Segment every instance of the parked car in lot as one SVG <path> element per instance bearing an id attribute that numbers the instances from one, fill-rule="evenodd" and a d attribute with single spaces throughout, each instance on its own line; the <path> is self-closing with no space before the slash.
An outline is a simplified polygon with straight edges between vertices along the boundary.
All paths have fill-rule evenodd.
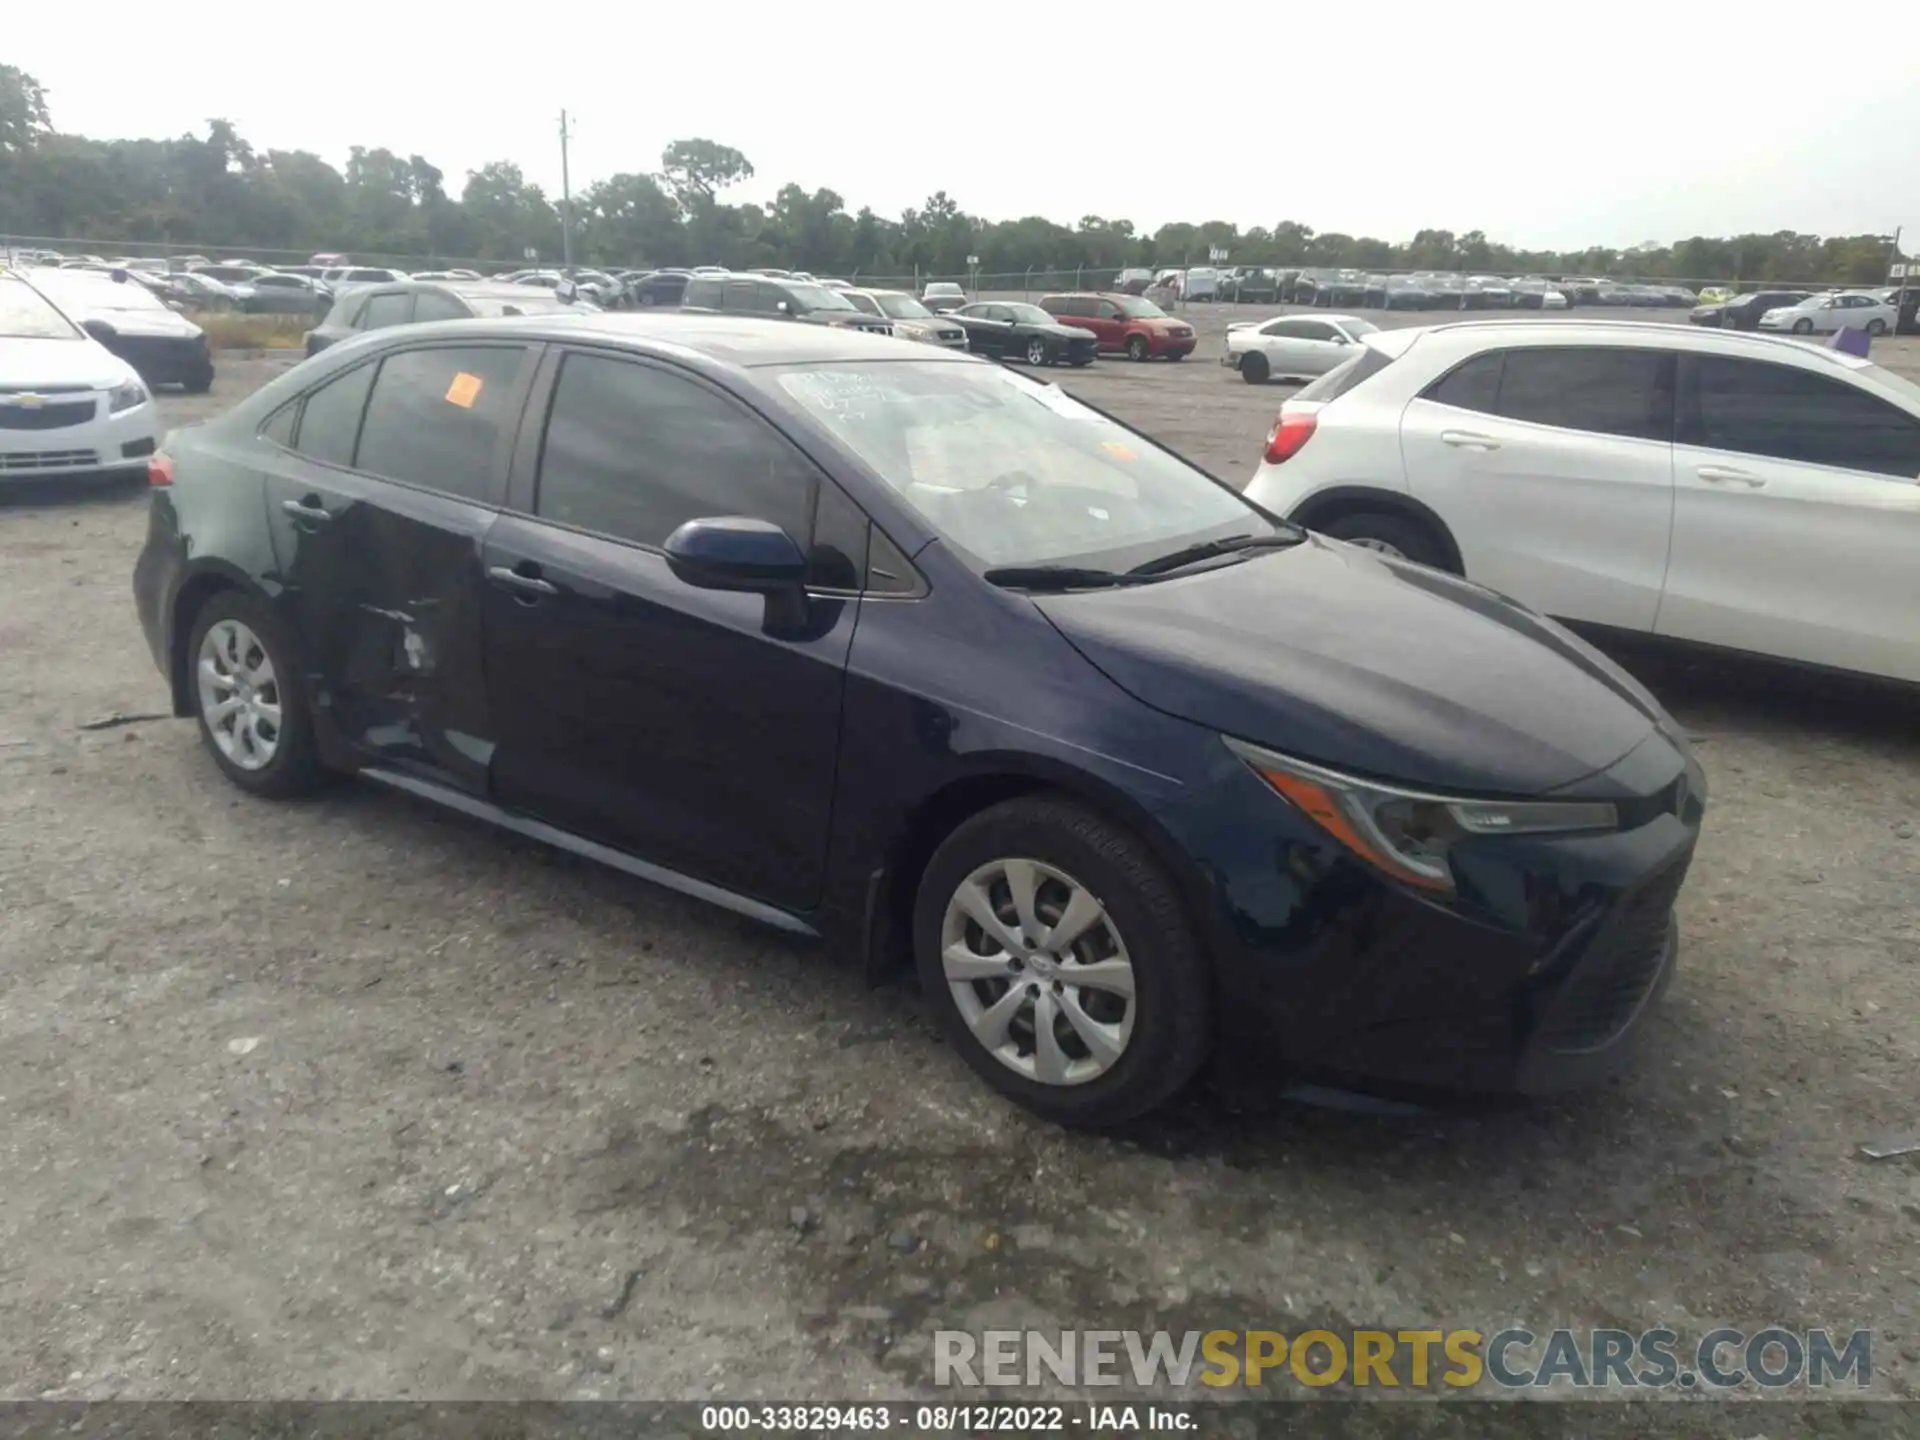
<path id="1" fill-rule="evenodd" d="M 957 311 L 938 316 L 905 291 L 849 287 L 839 290 L 857 309 L 890 322 L 895 336 L 961 350 L 969 348 L 968 329 L 956 320 Z"/>
<path id="2" fill-rule="evenodd" d="M 1302 270 L 1292 289 L 1294 303 L 1326 308 L 1344 305 L 1363 306 L 1366 300 L 1367 276 L 1361 271 L 1348 269 L 1338 270 Z"/>
<path id="3" fill-rule="evenodd" d="M 1367 278 L 1362 304 L 1383 309 L 1421 310 L 1434 307 L 1435 297 L 1411 276 L 1379 274 Z"/>
<path id="4" fill-rule="evenodd" d="M 1468 278 L 1468 308 L 1502 309 L 1511 308 L 1516 301 L 1511 283 L 1501 277 L 1489 275 L 1473 275 Z"/>
<path id="5" fill-rule="evenodd" d="M 1279 270 L 1269 267 L 1240 266 L 1224 272 L 1219 284 L 1219 299 L 1235 303 L 1278 303 L 1280 296 Z M 1125 288 L 1116 284 L 1114 288 L 1117 292 Z"/>
<path id="6" fill-rule="evenodd" d="M 622 286 L 610 276 L 597 270 L 577 269 L 571 274 L 556 270 L 522 270 L 499 277 L 497 283 L 513 284 L 554 291 L 570 284 L 581 294 L 602 308 L 617 308 L 617 302 L 622 294 Z"/>
<path id="7" fill-rule="evenodd" d="M 166 297 L 180 303 L 190 310 L 204 310 L 214 314 L 232 312 L 243 308 L 243 295 L 234 288 L 210 276 L 195 272 L 175 272 L 164 277 Z"/>
<path id="8" fill-rule="evenodd" d="M 1715 328 L 1749 331 L 1758 329 L 1761 316 L 1773 309 L 1794 306 L 1809 298 L 1808 292 L 1776 290 L 1755 292 L 1738 296 L 1729 301 L 1711 304 L 1703 303 L 1693 308 L 1689 314 L 1689 323 Z"/>
<path id="9" fill-rule="evenodd" d="M 689 271 L 677 269 L 662 269 L 647 273 L 628 283 L 628 291 L 634 305 L 643 308 L 678 306 L 682 301 L 688 284 L 692 277 Z"/>
<path id="10" fill-rule="evenodd" d="M 105 348 L 132 366 L 148 386 L 178 385 L 191 394 L 205 394 L 213 384 L 215 369 L 205 332 L 124 270 L 118 275 L 61 269 L 28 272 L 29 282 Z"/>
<path id="11" fill-rule="evenodd" d="M 0 266 L 0 489 L 8 481 L 74 479 L 103 472 L 121 476 L 146 470 L 163 430 L 147 385 L 128 362 L 107 349 L 24 276 Z"/>
<path id="12" fill-rule="evenodd" d="M 1154 284 L 1156 274 L 1149 268 L 1126 268 L 1118 272 L 1111 287 L 1111 293 L 1142 295 Z"/>
<path id="13" fill-rule="evenodd" d="M 1568 301 L 1565 294 L 1545 280 L 1537 277 L 1524 277 L 1511 281 L 1512 302 L 1513 308 L 1527 308 L 1543 310 L 1568 308 Z"/>
<path id="14" fill-rule="evenodd" d="M 357 288 L 339 298 L 320 324 L 307 334 L 304 350 L 309 358 L 337 343 L 371 331 L 433 321 L 563 313 L 596 313 L 599 307 L 583 299 L 568 299 L 555 292 L 494 281 L 458 282 L 407 281 Z"/>
<path id="15" fill-rule="evenodd" d="M 177 433 L 153 464 L 149 531 L 134 572 L 136 611 L 175 712 L 194 717 L 212 765 L 240 792 L 278 799 L 343 771 L 811 938 L 880 976 L 910 960 L 937 1026 L 987 1084 L 1061 1123 L 1112 1126 L 1164 1103 L 1207 1063 L 1251 1065 L 1266 1083 L 1334 1073 L 1345 1082 L 1537 1091 L 1590 1082 L 1622 1059 L 1676 962 L 1671 913 L 1702 824 L 1704 788 L 1685 735 L 1638 684 L 1556 626 L 1475 586 L 1281 525 L 1137 432 L 1012 369 L 880 336 L 665 313 L 475 321 L 381 333 L 284 373 L 215 420 Z"/>
<path id="16" fill-rule="evenodd" d="M 944 313 L 967 303 L 969 298 L 960 285 L 954 282 L 936 282 L 925 285 L 921 298 L 922 303 L 935 313 Z"/>
<path id="17" fill-rule="evenodd" d="M 1431 309 L 1464 310 L 1472 307 L 1478 297 L 1478 292 L 1464 277 L 1451 273 L 1416 273 L 1412 278 L 1430 298 Z"/>
<path id="18" fill-rule="evenodd" d="M 268 268 L 248 262 L 204 263 L 195 267 L 189 272 L 218 282 L 227 287 L 238 297 L 243 299 L 251 294 L 251 284 L 260 275 L 271 273 Z"/>
<path id="19" fill-rule="evenodd" d="M 888 334 L 892 331 L 891 322 L 857 307 L 845 294 L 807 281 L 750 273 L 719 275 L 697 275 L 688 282 L 681 307 L 691 312 L 749 315 Z"/>
<path id="20" fill-rule="evenodd" d="M 1367 335 L 1361 355 L 1284 404 L 1248 497 L 1307 526 L 1467 577 L 1559 619 L 1920 683 L 1920 625 L 1915 624 L 1914 556 L 1920 553 L 1920 387 L 1860 358 L 1779 337 L 1730 335 L 1655 323 L 1505 321 Z"/>
<path id="21" fill-rule="evenodd" d="M 1209 302 L 1219 299 L 1219 285 L 1222 271 L 1210 266 L 1196 266 L 1185 269 L 1181 276 L 1179 287 L 1181 298 L 1188 303 Z"/>
<path id="22" fill-rule="evenodd" d="M 323 271 L 322 280 L 337 296 L 350 287 L 374 284 L 393 284 L 403 282 L 411 278 L 407 273 L 387 267 L 343 265 Z"/>
<path id="23" fill-rule="evenodd" d="M 1845 292 L 1810 296 L 1794 304 L 1774 308 L 1761 314 L 1756 328 L 1763 331 L 1782 331 L 1796 334 L 1831 333 L 1845 327 L 1857 328 L 1873 336 L 1890 334 L 1898 321 L 1895 307 L 1868 293 Z"/>
<path id="24" fill-rule="evenodd" d="M 1096 357 L 1098 340 L 1092 331 L 1058 321 L 1048 311 L 1036 305 L 1014 302 L 976 302 L 950 312 L 946 317 L 964 327 L 966 348 L 975 354 L 1001 358 L 1020 358 L 1037 367 L 1065 362 L 1078 367 L 1090 364 Z"/>
<path id="25" fill-rule="evenodd" d="M 1379 328 L 1356 316 L 1331 314 L 1324 316 L 1280 316 L 1264 321 L 1234 322 L 1229 325 L 1221 364 L 1237 370 L 1248 383 L 1255 384 L 1274 379 L 1315 379 L 1351 359 L 1360 340 Z"/>
<path id="26" fill-rule="evenodd" d="M 1093 332 L 1101 352 L 1123 353 L 1136 362 L 1160 357 L 1179 361 L 1192 353 L 1198 341 L 1191 325 L 1168 315 L 1156 305 L 1141 297 L 1095 292 L 1076 292 L 1044 296 L 1038 306 L 1065 325 Z"/>
<path id="27" fill-rule="evenodd" d="M 241 307 L 249 313 L 308 315 L 323 315 L 333 304 L 333 293 L 323 282 L 305 277 L 274 272 L 255 275 L 247 284 Z"/>

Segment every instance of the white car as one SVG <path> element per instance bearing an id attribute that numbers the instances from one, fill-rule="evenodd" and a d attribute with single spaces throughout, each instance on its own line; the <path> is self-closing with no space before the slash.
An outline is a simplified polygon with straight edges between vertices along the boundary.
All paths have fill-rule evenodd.
<path id="1" fill-rule="evenodd" d="M 935 314 L 907 292 L 889 289 L 854 288 L 842 285 L 839 290 L 855 307 L 869 314 L 890 320 L 895 336 L 965 352 L 968 348 L 967 332 L 964 327 Z"/>
<path id="2" fill-rule="evenodd" d="M 1897 322 L 1897 309 L 1876 295 L 1865 292 L 1840 292 L 1814 295 L 1795 305 L 1768 310 L 1757 320 L 1758 329 L 1802 334 L 1835 332 L 1844 326 L 1860 329 L 1875 337 L 1892 333 Z"/>
<path id="3" fill-rule="evenodd" d="M 1353 315 L 1336 314 L 1327 316 L 1283 315 L 1263 321 L 1231 322 L 1221 363 L 1238 371 L 1250 385 L 1274 379 L 1310 379 L 1323 375 L 1352 358 L 1362 338 L 1379 330 L 1374 324 Z"/>
<path id="4" fill-rule="evenodd" d="M 958 283 L 934 281 L 926 285 L 920 298 L 923 305 L 936 314 L 943 313 L 968 303 L 968 296 Z"/>
<path id="5" fill-rule="evenodd" d="M 1783 338 L 1635 322 L 1504 320 L 1386 331 L 1367 336 L 1359 355 L 1284 403 L 1247 497 L 1313 530 L 1462 575 L 1555 618 L 1915 682 L 1920 672 L 1920 387 L 1860 357 Z"/>
<path id="6" fill-rule="evenodd" d="M 1217 300 L 1222 272 L 1215 267 L 1190 267 L 1184 272 L 1180 282 L 1180 295 L 1183 300 L 1190 303 Z"/>
<path id="7" fill-rule="evenodd" d="M 0 480 L 41 479 L 107 472 L 143 474 L 162 437 L 162 427 L 148 388 L 127 362 L 113 355 L 22 277 L 0 269 Z"/>

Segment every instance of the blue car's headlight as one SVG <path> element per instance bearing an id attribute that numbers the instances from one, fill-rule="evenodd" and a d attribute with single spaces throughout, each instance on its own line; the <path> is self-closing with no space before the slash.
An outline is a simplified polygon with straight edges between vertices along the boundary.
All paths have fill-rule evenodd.
<path id="1" fill-rule="evenodd" d="M 1619 823 L 1616 807 L 1610 802 L 1481 800 L 1423 794 L 1340 774 L 1225 736 L 1228 747 L 1282 797 L 1357 856 L 1393 878 L 1435 892 L 1451 892 L 1454 883 L 1447 855 L 1453 842 L 1466 837 L 1612 830 Z"/>

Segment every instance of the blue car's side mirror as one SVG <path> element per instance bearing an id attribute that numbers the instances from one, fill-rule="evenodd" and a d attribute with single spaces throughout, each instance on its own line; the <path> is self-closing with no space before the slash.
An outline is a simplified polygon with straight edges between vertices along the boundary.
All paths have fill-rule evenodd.
<path id="1" fill-rule="evenodd" d="M 747 516 L 693 519 L 678 527 L 666 540 L 665 551 L 670 568 L 679 579 L 695 588 L 767 593 L 801 586 L 807 564 L 799 548 L 780 526 Z"/>
<path id="2" fill-rule="evenodd" d="M 749 517 L 718 517 L 689 520 L 672 532 L 663 547 L 670 570 L 683 582 L 695 588 L 763 594 L 767 597 L 766 624 L 772 629 L 790 629 L 805 623 L 807 600 L 804 584 L 808 564 L 798 545 L 779 525 Z"/>

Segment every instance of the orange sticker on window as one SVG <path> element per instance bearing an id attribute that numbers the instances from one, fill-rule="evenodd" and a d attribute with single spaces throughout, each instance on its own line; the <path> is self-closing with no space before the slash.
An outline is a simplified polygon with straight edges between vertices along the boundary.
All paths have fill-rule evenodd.
<path id="1" fill-rule="evenodd" d="M 1117 458 L 1126 461 L 1131 461 L 1137 458 L 1136 453 L 1125 445 L 1118 442 L 1103 442 L 1102 448 Z"/>
<path id="2" fill-rule="evenodd" d="M 464 408 L 471 408 L 481 393 L 484 383 L 480 377 L 464 371 L 456 374 L 449 386 L 444 398 L 448 403 Z"/>

